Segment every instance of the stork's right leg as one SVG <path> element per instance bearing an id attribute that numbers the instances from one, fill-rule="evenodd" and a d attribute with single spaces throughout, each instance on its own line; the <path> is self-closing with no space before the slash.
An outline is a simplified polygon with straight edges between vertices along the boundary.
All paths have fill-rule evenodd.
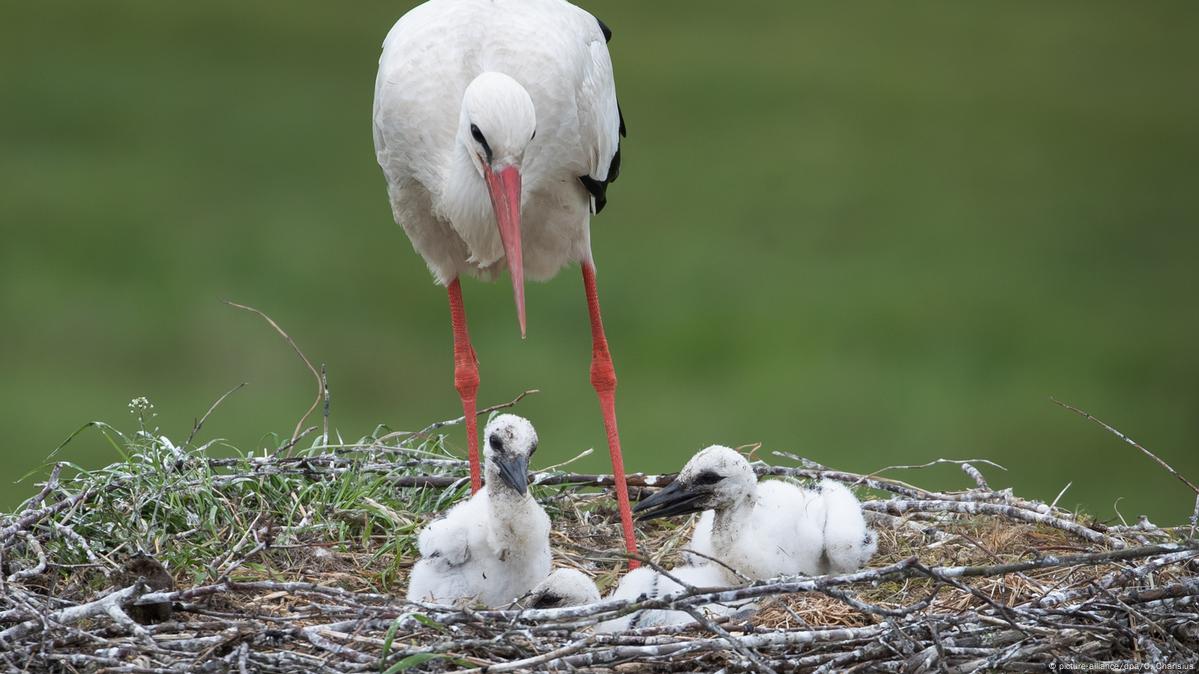
<path id="1" fill-rule="evenodd" d="M 604 330 L 595 279 L 595 270 L 591 261 L 584 261 L 581 265 L 593 336 L 593 348 L 591 370 L 591 382 L 599 398 L 609 445 L 620 517 L 627 551 L 634 556 L 638 553 L 635 537 L 615 412 L 615 393 L 617 381 Z M 640 562 L 631 558 L 628 563 L 629 570 L 637 569 Z"/>
<path id="2" fill-rule="evenodd" d="M 454 343 L 454 382 L 462 403 L 468 443 L 468 455 L 470 466 L 472 495 L 481 488 L 481 474 L 479 457 L 476 406 L 479 378 L 476 354 L 470 342 L 459 279 L 455 278 L 447 287 L 449 297 Z"/>

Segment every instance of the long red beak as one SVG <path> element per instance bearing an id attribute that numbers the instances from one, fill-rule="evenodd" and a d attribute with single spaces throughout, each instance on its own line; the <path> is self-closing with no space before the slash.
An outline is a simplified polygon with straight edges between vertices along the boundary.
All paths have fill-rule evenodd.
<path id="1" fill-rule="evenodd" d="M 526 323 L 521 236 L 521 175 L 517 166 L 507 166 L 497 173 L 492 171 L 490 166 L 485 165 L 484 173 L 501 239 L 504 247 L 512 283 L 522 339 L 526 336 Z"/>

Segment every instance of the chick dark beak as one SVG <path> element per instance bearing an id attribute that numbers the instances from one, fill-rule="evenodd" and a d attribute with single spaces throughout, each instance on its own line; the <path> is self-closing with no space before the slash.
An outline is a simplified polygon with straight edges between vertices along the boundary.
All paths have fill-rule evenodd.
<path id="1" fill-rule="evenodd" d="M 676 480 L 668 486 L 646 499 L 639 502 L 634 508 L 638 520 L 648 520 L 703 511 L 708 508 L 704 505 L 705 498 L 708 494 L 706 490 L 700 490 Z"/>
<path id="2" fill-rule="evenodd" d="M 500 472 L 500 476 L 504 483 L 523 496 L 527 494 L 528 480 L 528 457 L 523 456 L 515 457 L 498 457 L 494 460 Z"/>

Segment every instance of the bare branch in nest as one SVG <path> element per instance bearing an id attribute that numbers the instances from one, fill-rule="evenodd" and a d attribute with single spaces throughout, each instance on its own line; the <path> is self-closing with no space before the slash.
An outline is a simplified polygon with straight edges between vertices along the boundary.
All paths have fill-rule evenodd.
<path id="1" fill-rule="evenodd" d="M 539 389 L 529 389 L 522 392 L 510 401 L 494 405 L 481 409 L 476 412 L 477 417 L 489 414 L 493 412 L 514 407 L 522 401 L 525 397 L 540 393 Z M 412 435 L 416 437 L 421 437 L 426 436 L 441 428 L 452 425 L 457 425 L 462 423 L 466 420 L 464 416 L 460 416 L 453 419 L 433 423 Z"/>
<path id="2" fill-rule="evenodd" d="M 884 467 L 871 473 L 869 477 L 875 477 L 885 472 L 895 470 L 914 470 L 928 468 L 938 465 L 950 464 L 959 466 L 977 483 L 980 488 L 989 489 L 979 472 L 971 463 L 982 463 L 1006 471 L 1007 469 L 1001 465 L 986 459 L 975 459 L 963 460 L 939 458 L 922 464 L 914 465 L 900 465 Z"/>
<path id="3" fill-rule="evenodd" d="M 1153 460 L 1160 466 L 1187 486 L 1199 496 L 1199 486 L 1197 486 L 1167 463 L 1156 455 L 1128 436 L 1089 413 L 1079 408 L 1051 397 L 1052 402 L 1064 408 L 1074 412 L 1100 426 L 1126 443 L 1135 448 Z"/>
<path id="4" fill-rule="evenodd" d="M 331 409 L 331 398 L 328 380 L 328 376 L 326 363 L 322 363 L 321 368 L 321 384 L 323 396 L 323 412 L 322 416 L 323 422 L 323 427 L 322 444 L 328 445 L 330 441 L 329 428 L 329 424 Z"/>
<path id="5" fill-rule="evenodd" d="M 282 336 L 293 349 L 313 376 L 315 380 L 317 389 L 316 398 L 312 404 L 298 421 L 292 436 L 292 444 L 298 441 L 300 432 L 309 416 L 313 413 L 320 404 L 325 395 L 324 382 L 320 374 L 289 334 L 280 327 L 270 316 L 258 309 L 231 301 L 227 299 L 223 301 L 230 306 L 257 314 L 267 322 L 276 332 Z M 290 448 L 287 453 L 290 455 Z"/>
<path id="6" fill-rule="evenodd" d="M 974 480 L 976 484 L 980 489 L 989 490 L 991 489 L 981 472 L 968 462 L 963 462 L 959 465 L 963 471 Z"/>
<path id="7" fill-rule="evenodd" d="M 0 530 L 0 549 L 6 548 L 10 546 L 16 533 L 27 529 L 36 523 L 46 518 L 73 507 L 89 498 L 94 493 L 90 490 L 85 490 L 68 498 L 63 499 L 52 505 L 41 509 L 29 508 L 18 514 L 14 523 Z M 118 484 L 109 485 L 115 488 Z"/>
<path id="8" fill-rule="evenodd" d="M 973 501 L 923 500 L 909 500 L 891 499 L 886 501 L 870 501 L 863 503 L 863 509 L 880 511 L 895 515 L 901 515 L 911 512 L 950 512 L 975 515 L 980 514 L 995 514 L 1017 520 L 1049 526 L 1070 532 L 1092 543 L 1102 543 L 1118 548 L 1126 546 L 1124 542 L 1072 521 L 1010 505 Z"/>
<path id="9" fill-rule="evenodd" d="M 130 586 L 111 593 L 91 602 L 58 610 L 42 618 L 25 621 L 0 632 L 0 644 L 10 643 L 36 632 L 43 627 L 43 622 L 53 625 L 69 625 L 87 619 L 110 614 L 110 610 L 115 606 L 119 611 L 122 604 L 135 600 L 143 594 L 145 587 L 144 582 L 137 582 Z"/>
<path id="10" fill-rule="evenodd" d="M 1196 495 L 1195 507 L 1190 518 L 1190 528 L 1189 537 L 1193 539 L 1195 538 L 1195 531 L 1197 526 L 1199 526 L 1199 495 Z"/>

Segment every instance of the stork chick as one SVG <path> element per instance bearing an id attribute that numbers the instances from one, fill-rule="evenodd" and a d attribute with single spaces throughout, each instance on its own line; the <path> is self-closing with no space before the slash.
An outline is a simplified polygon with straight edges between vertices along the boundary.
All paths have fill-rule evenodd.
<path id="1" fill-rule="evenodd" d="M 537 448 L 537 435 L 530 421 L 512 414 L 496 416 L 485 428 L 484 472 L 487 484 L 468 500 L 453 507 L 444 517 L 429 524 L 420 533 L 418 542 L 421 558 L 413 569 L 407 596 L 409 601 L 425 601 L 463 606 L 478 603 L 492 607 L 505 605 L 528 592 L 550 573 L 549 518 L 528 492 L 528 462 Z"/>
<path id="2" fill-rule="evenodd" d="M 714 558 L 749 578 L 759 580 L 783 575 L 841 573 L 857 570 L 874 554 L 877 546 L 875 533 L 867 529 L 859 501 L 846 487 L 826 479 L 815 488 L 802 488 L 777 480 L 759 482 L 749 462 L 739 453 L 724 446 L 711 446 L 695 454 L 669 486 L 639 503 L 634 509 L 642 520 L 706 511 L 698 523 L 690 544 L 692 550 Z M 738 580 L 724 571 L 730 584 Z"/>
<path id="3" fill-rule="evenodd" d="M 601 598 L 595 583 L 585 574 L 575 569 L 561 568 L 555 570 L 532 590 L 532 599 L 528 604 L 530 608 L 543 609 L 577 606 L 598 602 Z"/>
<path id="4" fill-rule="evenodd" d="M 709 589 L 724 588 L 730 585 L 724 571 L 712 563 L 698 566 L 683 566 L 674 568 L 666 575 L 649 568 L 643 567 L 627 572 L 609 598 L 634 600 L 657 599 L 681 592 L 692 587 Z M 600 623 L 595 629 L 602 634 L 636 629 L 693 623 L 695 619 L 689 612 L 661 609 L 652 609 L 637 612 Z M 698 607 L 704 613 L 714 616 L 728 615 L 736 611 L 737 607 L 718 604 L 709 604 Z"/>

